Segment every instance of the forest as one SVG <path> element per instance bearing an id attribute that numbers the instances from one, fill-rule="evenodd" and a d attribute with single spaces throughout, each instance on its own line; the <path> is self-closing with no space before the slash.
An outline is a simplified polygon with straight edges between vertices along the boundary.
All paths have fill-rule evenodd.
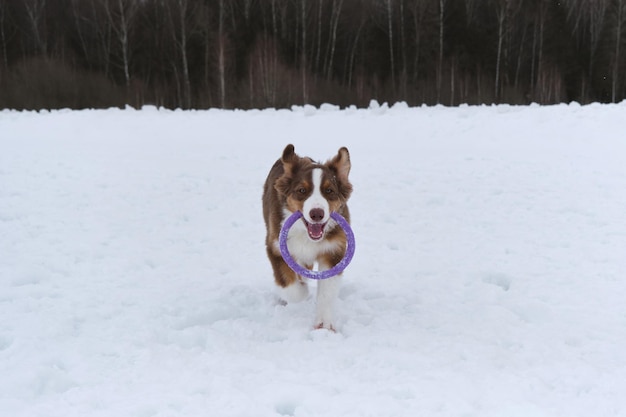
<path id="1" fill-rule="evenodd" d="M 626 99 L 626 44 L 626 0 L 151 0 L 0 0 L 0 108 L 27 109 L 138 107 L 148 104 L 169 108 L 193 109 L 216 108 L 282 108 L 294 105 L 331 103 L 342 106 L 367 106 L 371 99 L 391 103 L 403 101 L 411 105 L 443 105 L 507 103 L 512 104 L 578 102 L 618 102 Z"/>

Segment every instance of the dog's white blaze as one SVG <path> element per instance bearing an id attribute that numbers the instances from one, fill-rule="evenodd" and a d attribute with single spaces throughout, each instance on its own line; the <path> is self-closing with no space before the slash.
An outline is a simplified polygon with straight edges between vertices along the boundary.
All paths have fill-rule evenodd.
<path id="1" fill-rule="evenodd" d="M 288 239 L 288 244 L 289 250 L 292 256 L 298 263 L 311 265 L 317 261 L 317 257 L 323 253 L 327 253 L 336 250 L 338 243 L 325 240 L 314 241 L 309 238 L 306 227 L 302 221 L 298 221 L 292 227 L 289 232 Z M 321 223 L 327 223 L 327 230 L 333 228 L 336 223 L 330 217 L 330 206 L 328 202 L 322 194 L 321 190 L 323 170 L 319 168 L 313 168 L 312 173 L 313 192 L 304 202 L 302 211 L 305 218 L 309 222 L 314 222 L 310 216 L 310 210 L 317 208 L 324 210 L 324 217 Z M 284 208 L 284 214 L 286 220 L 292 213 L 288 210 Z M 279 245 L 277 240 L 274 244 L 279 251 Z"/>
<path id="2" fill-rule="evenodd" d="M 326 223 L 330 217 L 330 209 L 328 201 L 324 197 L 321 190 L 323 170 L 319 168 L 313 168 L 312 173 L 313 192 L 305 201 L 303 205 L 303 214 L 308 222 L 314 222 L 310 216 L 310 210 L 317 208 L 324 210 L 324 217 L 321 222 Z"/>

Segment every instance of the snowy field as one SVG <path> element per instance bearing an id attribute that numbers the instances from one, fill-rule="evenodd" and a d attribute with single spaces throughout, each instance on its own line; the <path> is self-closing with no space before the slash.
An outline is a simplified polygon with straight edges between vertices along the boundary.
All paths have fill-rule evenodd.
<path id="1" fill-rule="evenodd" d="M 368 110 L 299 107 L 289 111 L 195 111 L 135 110 L 28 112 L 0 111 L 0 415 L 9 417 L 292 416 L 361 416 L 626 417 L 626 103 L 615 105 L 444 107 L 371 106 Z M 295 143 L 297 153 L 325 160 L 345 144 L 351 151 L 354 192 L 350 204 L 358 249 L 346 272 L 337 308 L 337 333 L 312 329 L 314 299 L 288 306 L 277 304 L 270 265 L 265 256 L 260 195 L 265 176 L 287 143 Z"/>

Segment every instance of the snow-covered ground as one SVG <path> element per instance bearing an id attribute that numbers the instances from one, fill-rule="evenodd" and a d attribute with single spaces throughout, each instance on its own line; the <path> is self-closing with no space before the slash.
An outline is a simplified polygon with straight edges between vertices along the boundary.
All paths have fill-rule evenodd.
<path id="1" fill-rule="evenodd" d="M 365 110 L 305 107 L 281 111 L 196 111 L 134 110 L 27 112 L 0 111 L 0 415 L 13 417 L 284 416 L 460 416 L 553 417 L 626 416 L 626 103 L 615 105 L 506 106 L 445 108 L 441 107 L 372 106 Z M 346 271 L 338 305 L 338 333 L 311 330 L 315 300 L 284 306 L 276 302 L 270 265 L 265 256 L 260 196 L 264 177 L 287 143 L 295 143 L 297 153 L 324 160 L 346 145 L 351 151 L 354 192 L 350 204 L 357 243 L 356 257 Z"/>

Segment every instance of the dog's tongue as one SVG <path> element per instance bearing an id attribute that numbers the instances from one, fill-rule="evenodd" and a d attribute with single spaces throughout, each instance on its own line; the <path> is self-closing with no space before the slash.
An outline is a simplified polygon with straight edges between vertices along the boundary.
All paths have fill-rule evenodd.
<path id="1" fill-rule="evenodd" d="M 324 224 L 320 223 L 312 223 L 314 224 L 309 223 L 308 225 L 307 223 L 307 228 L 309 236 L 314 240 L 318 240 L 322 238 L 324 229 Z"/>

